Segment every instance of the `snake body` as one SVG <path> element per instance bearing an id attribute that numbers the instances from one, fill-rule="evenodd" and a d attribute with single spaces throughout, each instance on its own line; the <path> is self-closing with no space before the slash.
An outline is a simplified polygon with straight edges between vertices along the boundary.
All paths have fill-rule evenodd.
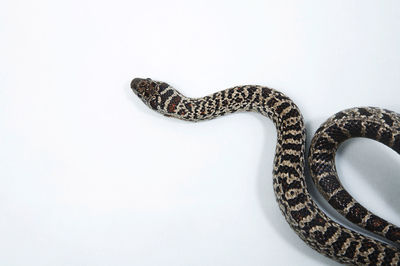
<path id="1" fill-rule="evenodd" d="M 351 230 L 335 222 L 320 209 L 311 197 L 306 187 L 305 176 L 305 146 L 306 136 L 303 118 L 297 106 L 284 94 L 268 87 L 251 85 L 234 87 L 200 98 L 188 98 L 166 83 L 147 79 L 135 78 L 131 83 L 131 87 L 141 100 L 152 109 L 166 116 L 194 122 L 214 118 L 239 111 L 253 111 L 270 118 L 277 128 L 277 140 L 273 171 L 273 188 L 279 207 L 287 222 L 300 238 L 317 251 L 341 263 L 361 265 L 400 265 L 400 250 L 395 246 L 378 241 Z M 329 119 L 317 132 L 312 144 L 310 157 L 311 167 L 317 186 L 328 199 L 330 203 L 351 220 L 394 241 L 399 241 L 399 229 L 393 225 L 368 212 L 347 193 L 338 181 L 334 165 L 334 154 L 339 144 L 349 137 L 364 136 L 378 140 L 398 151 L 400 150 L 400 117 L 392 112 L 375 108 L 354 108 L 339 113 Z"/>

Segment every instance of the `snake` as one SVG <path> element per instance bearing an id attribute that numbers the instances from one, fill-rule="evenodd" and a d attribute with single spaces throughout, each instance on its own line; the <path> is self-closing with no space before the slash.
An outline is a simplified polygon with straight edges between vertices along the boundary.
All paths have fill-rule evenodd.
<path id="1" fill-rule="evenodd" d="M 384 241 L 366 235 L 344 226 L 330 218 L 317 204 L 308 191 L 305 174 L 306 166 L 306 131 L 303 117 L 297 105 L 286 95 L 274 89 L 258 85 L 246 85 L 229 88 L 201 98 L 188 98 L 167 83 L 146 78 L 134 78 L 131 83 L 131 89 L 149 108 L 165 116 L 193 122 L 208 120 L 237 112 L 256 112 L 271 119 L 276 127 L 277 137 L 272 176 L 273 190 L 279 207 L 287 223 L 302 240 L 316 251 L 340 263 L 351 265 L 400 265 L 400 250 L 397 244 L 400 243 L 400 229 L 394 225 L 369 211 L 353 198 L 341 184 L 335 168 L 335 154 L 341 143 L 352 137 L 365 137 L 381 142 L 400 154 L 400 115 L 389 110 L 373 107 L 356 107 L 339 112 L 328 119 L 316 132 L 311 142 L 308 158 L 308 162 L 313 181 L 320 192 L 335 209 L 352 223 L 382 237 Z"/>

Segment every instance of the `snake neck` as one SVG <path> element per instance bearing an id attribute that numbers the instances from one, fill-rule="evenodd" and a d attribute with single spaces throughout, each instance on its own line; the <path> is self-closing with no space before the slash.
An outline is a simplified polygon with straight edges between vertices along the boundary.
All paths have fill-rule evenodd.
<path id="1" fill-rule="evenodd" d="M 220 91 L 210 95 L 200 98 L 191 98 L 185 96 L 175 89 L 171 87 L 163 92 L 156 103 L 159 108 L 157 111 L 169 117 L 173 117 L 179 119 L 194 122 L 213 119 L 228 114 L 244 111 L 251 111 L 260 113 L 272 119 L 278 130 L 281 131 L 281 127 L 298 119 L 302 120 L 299 110 L 295 104 L 285 95 L 275 90 L 266 87 L 258 86 L 248 85 L 235 87 Z"/>

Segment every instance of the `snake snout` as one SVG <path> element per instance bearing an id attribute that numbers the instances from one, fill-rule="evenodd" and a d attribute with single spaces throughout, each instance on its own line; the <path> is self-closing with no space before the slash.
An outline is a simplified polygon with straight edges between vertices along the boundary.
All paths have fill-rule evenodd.
<path id="1" fill-rule="evenodd" d="M 138 86 L 141 81 L 143 81 L 143 79 L 141 78 L 134 78 L 131 82 L 130 87 L 131 85 L 131 89 L 135 92 L 137 92 Z"/>

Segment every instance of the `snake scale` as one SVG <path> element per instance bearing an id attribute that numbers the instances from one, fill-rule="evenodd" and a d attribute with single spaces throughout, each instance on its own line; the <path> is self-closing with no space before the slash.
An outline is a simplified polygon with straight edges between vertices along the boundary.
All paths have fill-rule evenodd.
<path id="1" fill-rule="evenodd" d="M 141 100 L 152 109 L 166 116 L 194 122 L 211 119 L 239 111 L 250 111 L 257 112 L 272 119 L 277 131 L 277 141 L 273 169 L 273 188 L 279 207 L 287 222 L 303 241 L 320 253 L 341 263 L 360 265 L 400 265 L 400 251 L 395 243 L 400 243 L 400 232 L 399 228 L 371 213 L 353 199 L 341 185 L 336 172 L 334 161 L 335 153 L 340 143 L 351 137 L 366 137 L 379 141 L 400 153 L 400 116 L 392 111 L 371 107 L 353 108 L 340 112 L 328 119 L 317 131 L 312 141 L 309 158 L 311 173 L 318 188 L 331 205 L 352 222 L 386 238 L 390 244 L 384 243 L 349 229 L 332 220 L 317 205 L 311 197 L 307 189 L 305 179 L 305 146 L 306 136 L 303 118 L 297 106 L 283 93 L 267 87 L 251 85 L 233 87 L 201 98 L 188 98 L 166 83 L 148 79 L 134 78 L 131 83 L 131 87 Z"/>

